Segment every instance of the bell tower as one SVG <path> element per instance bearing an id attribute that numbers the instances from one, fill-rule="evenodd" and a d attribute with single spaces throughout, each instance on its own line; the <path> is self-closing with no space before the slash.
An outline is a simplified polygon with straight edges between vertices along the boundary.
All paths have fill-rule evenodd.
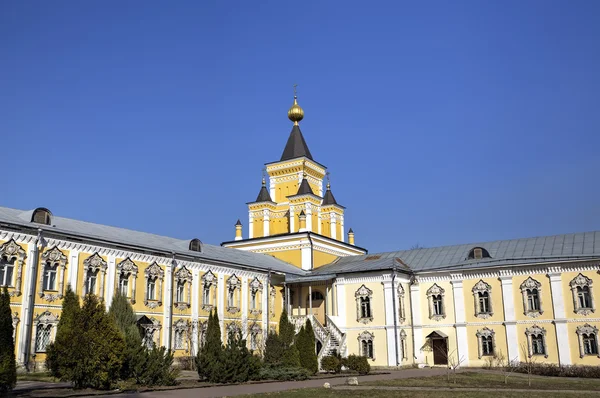
<path id="1" fill-rule="evenodd" d="M 257 252 L 267 253 L 305 269 L 312 269 L 330 262 L 341 256 L 367 253 L 365 249 L 345 242 L 344 207 L 338 204 L 331 190 L 330 182 L 323 190 L 324 177 L 328 176 L 327 168 L 314 160 L 306 141 L 300 129 L 300 123 L 304 117 L 304 111 L 298 103 L 298 98 L 294 86 L 294 101 L 287 114 L 293 125 L 280 159 L 265 165 L 268 181 L 263 176 L 262 185 L 255 201 L 248 203 L 248 237 L 240 239 L 238 227 L 235 241 L 223 242 L 222 246 Z"/>

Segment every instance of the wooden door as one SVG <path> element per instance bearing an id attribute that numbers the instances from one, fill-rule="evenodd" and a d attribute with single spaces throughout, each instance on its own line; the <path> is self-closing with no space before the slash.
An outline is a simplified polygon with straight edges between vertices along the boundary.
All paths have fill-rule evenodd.
<path id="1" fill-rule="evenodd" d="M 433 349 L 434 365 L 448 365 L 447 354 L 447 344 L 446 339 L 433 339 L 432 341 Z"/>

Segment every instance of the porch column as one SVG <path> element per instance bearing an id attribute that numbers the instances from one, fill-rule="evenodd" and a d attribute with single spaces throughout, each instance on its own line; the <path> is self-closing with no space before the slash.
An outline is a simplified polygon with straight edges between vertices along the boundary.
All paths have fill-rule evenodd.
<path id="1" fill-rule="evenodd" d="M 312 317 L 313 312 L 312 305 L 312 285 L 309 284 L 309 308 L 310 314 Z"/>
<path id="2" fill-rule="evenodd" d="M 302 285 L 300 285 L 298 286 L 297 303 L 297 316 L 300 316 L 301 314 L 301 309 L 302 291 Z"/>

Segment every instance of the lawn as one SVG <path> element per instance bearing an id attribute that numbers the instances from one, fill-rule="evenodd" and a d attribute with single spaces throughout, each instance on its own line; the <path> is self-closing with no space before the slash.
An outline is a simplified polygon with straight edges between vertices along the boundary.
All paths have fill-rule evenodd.
<path id="1" fill-rule="evenodd" d="M 545 377 L 533 376 L 531 382 L 531 387 L 528 386 L 527 375 L 513 373 L 509 376 L 507 385 L 504 382 L 504 378 L 502 374 L 483 372 L 462 372 L 456 374 L 456 384 L 453 383 L 453 374 L 449 383 L 446 376 L 437 376 L 389 380 L 370 382 L 366 382 L 361 385 L 380 386 L 419 387 L 457 387 L 511 389 L 565 390 L 581 390 L 600 391 L 600 380 L 596 379 L 567 378 L 553 377 Z"/>
<path id="2" fill-rule="evenodd" d="M 358 397 L 381 398 L 386 397 L 409 398 L 429 398 L 436 396 L 455 398 L 498 398 L 502 397 L 511 398 L 524 398 L 524 392 L 497 392 L 483 391 L 479 392 L 449 391 L 444 391 L 434 392 L 434 390 L 414 391 L 365 390 L 327 390 L 323 388 L 317 389 L 306 389 L 286 391 L 275 393 L 269 393 L 243 396 L 246 397 L 258 397 L 262 398 L 267 397 L 304 398 L 329 397 Z M 598 394 L 593 392 L 572 394 L 556 392 L 552 393 L 546 392 L 530 392 L 526 394 L 527 398 L 545 398 L 573 396 L 574 397 L 587 397 L 598 396 Z"/>

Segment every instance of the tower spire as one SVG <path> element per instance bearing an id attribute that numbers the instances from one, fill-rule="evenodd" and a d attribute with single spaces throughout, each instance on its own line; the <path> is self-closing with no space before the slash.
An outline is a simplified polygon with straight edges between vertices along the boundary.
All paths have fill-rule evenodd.
<path id="1" fill-rule="evenodd" d="M 288 117 L 294 124 L 294 126 L 298 126 L 300 121 L 302 120 L 304 116 L 304 112 L 302 108 L 298 105 L 297 98 L 297 84 L 294 84 L 294 102 L 290 109 L 288 111 Z"/>

